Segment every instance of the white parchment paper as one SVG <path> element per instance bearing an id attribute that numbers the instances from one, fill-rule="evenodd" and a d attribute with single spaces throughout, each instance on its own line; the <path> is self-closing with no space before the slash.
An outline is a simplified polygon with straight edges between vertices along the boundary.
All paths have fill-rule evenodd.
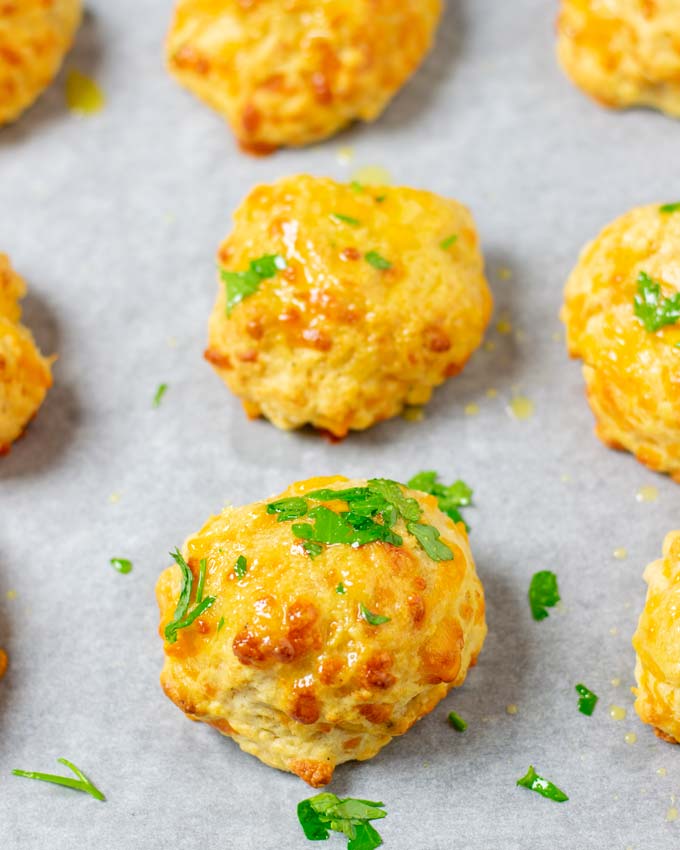
<path id="1" fill-rule="evenodd" d="M 88 0 L 88 16 L 68 65 L 96 77 L 107 95 L 106 110 L 85 120 L 64 109 L 63 76 L 18 124 L 0 131 L 0 245 L 31 285 L 25 313 L 45 352 L 58 352 L 54 387 L 28 434 L 0 464 L 0 642 L 11 662 L 0 688 L 0 846 L 5 850 L 134 849 L 280 850 L 309 847 L 296 822 L 295 805 L 310 793 L 300 780 L 265 767 L 207 726 L 190 723 L 162 694 L 157 681 L 162 659 L 153 587 L 170 550 L 227 502 L 245 503 L 279 491 L 294 479 L 329 473 L 401 478 L 430 467 L 449 480 L 461 476 L 475 488 L 472 543 L 487 593 L 489 636 L 479 664 L 463 688 L 371 762 L 339 767 L 331 791 L 385 801 L 389 815 L 379 826 L 388 850 L 669 850 L 680 845 L 680 824 L 664 821 L 673 794 L 680 792 L 680 750 L 658 741 L 632 711 L 633 657 L 630 640 L 644 598 L 643 567 L 659 555 L 664 534 L 679 524 L 679 487 L 595 440 L 578 365 L 567 361 L 557 316 L 564 282 L 583 244 L 611 219 L 635 205 L 680 197 L 680 124 L 649 111 L 612 114 L 593 105 L 562 77 L 553 54 L 555 3 L 544 0 L 450 0 L 434 54 L 379 122 L 309 149 L 256 160 L 240 154 L 222 120 L 174 84 L 163 69 L 161 45 L 172 5 L 166 0 Z M 236 205 L 252 184 L 301 170 L 348 180 L 351 172 L 336 156 L 342 146 L 354 148 L 354 165 L 381 164 L 402 184 L 434 189 L 470 205 L 481 231 L 499 317 L 508 316 L 513 332 L 488 334 L 494 350 L 480 350 L 463 374 L 438 391 L 421 424 L 396 419 L 333 446 L 308 433 L 282 434 L 265 422 L 250 423 L 201 356 L 216 288 L 214 255 Z M 12 767 L 54 772 L 59 755 L 82 767 L 108 796 L 105 805 L 64 789 L 11 777 Z M 531 620 L 525 595 L 531 575 L 541 568 L 557 572 L 564 605 L 539 625 Z M 514 786 L 531 762 L 572 798 L 561 806 Z M 574 685 L 582 680 L 602 697 L 590 720 L 577 712 Z M 516 392 L 535 402 L 534 418 L 516 422 L 505 409 Z M 453 707 L 470 722 L 463 736 L 449 729 L 445 716 Z M 133 559 L 133 573 L 119 576 L 108 565 L 112 555 Z M 649 485 L 659 488 L 658 502 L 639 504 L 635 492 Z M 160 382 L 170 386 L 159 410 L 150 404 Z M 624 722 L 609 719 L 612 703 L 628 709 Z M 621 562 L 611 556 L 621 546 L 630 554 Z M 345 847 L 334 835 L 327 847 Z"/>

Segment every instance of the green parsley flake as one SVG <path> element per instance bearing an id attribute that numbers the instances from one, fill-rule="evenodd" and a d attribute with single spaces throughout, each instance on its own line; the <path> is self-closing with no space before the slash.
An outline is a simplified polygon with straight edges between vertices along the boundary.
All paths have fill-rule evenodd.
<path id="1" fill-rule="evenodd" d="M 391 618 L 371 612 L 363 603 L 359 605 L 361 616 L 367 623 L 373 626 L 378 626 L 390 622 Z"/>
<path id="2" fill-rule="evenodd" d="M 342 223 L 347 224 L 353 227 L 357 227 L 360 226 L 360 221 L 353 217 L 346 215 L 338 213 L 331 213 L 330 218 L 334 221 L 338 223 Z"/>
<path id="3" fill-rule="evenodd" d="M 247 571 L 247 561 L 244 555 L 240 555 L 237 560 L 234 566 L 234 572 L 237 578 L 241 579 L 246 575 Z"/>
<path id="4" fill-rule="evenodd" d="M 455 712 L 451 711 L 448 716 L 448 722 L 455 730 L 459 732 L 463 732 L 467 729 L 468 725 L 466 721 Z"/>
<path id="5" fill-rule="evenodd" d="M 371 251 L 365 254 L 365 258 L 368 263 L 376 269 L 382 271 L 388 270 L 392 267 L 392 263 L 375 251 Z"/>
<path id="6" fill-rule="evenodd" d="M 259 258 L 250 262 L 248 270 L 239 272 L 221 270 L 221 277 L 226 287 L 226 313 L 229 318 L 234 308 L 242 301 L 257 292 L 263 280 L 274 277 L 278 271 L 285 269 L 287 265 L 285 259 L 279 255 L 264 255 Z"/>
<path id="7" fill-rule="evenodd" d="M 364 188 L 362 184 L 358 181 L 355 180 L 350 183 L 350 186 L 355 192 L 360 193 L 364 191 Z"/>
<path id="8" fill-rule="evenodd" d="M 384 809 L 384 803 L 352 798 L 339 798 L 333 794 L 325 792 L 300 802 L 297 807 L 298 818 L 307 840 L 316 841 L 328 839 L 331 830 L 345 835 L 348 839 L 347 850 L 374 850 L 382 844 L 382 839 L 370 822 L 388 816 Z"/>
<path id="9" fill-rule="evenodd" d="M 324 546 L 318 543 L 311 541 L 303 541 L 302 547 L 312 560 L 313 560 L 324 552 Z"/>
<path id="10" fill-rule="evenodd" d="M 535 621 L 541 621 L 549 616 L 547 609 L 549 607 L 554 607 L 560 600 L 556 575 L 550 571 L 538 571 L 532 578 L 529 590 L 529 601 L 532 615 Z"/>
<path id="11" fill-rule="evenodd" d="M 341 581 L 337 586 L 335 590 L 337 594 L 343 595 L 346 593 L 346 589 L 343 583 Z"/>
<path id="12" fill-rule="evenodd" d="M 88 794 L 99 801 L 105 801 L 105 796 L 82 772 L 79 768 L 65 758 L 58 758 L 58 763 L 62 764 L 69 768 L 75 775 L 77 779 L 54 774 L 20 770 L 16 769 L 12 771 L 13 775 L 47 782 L 71 788 Z"/>
<path id="13" fill-rule="evenodd" d="M 663 214 L 671 214 L 680 211 L 680 202 L 676 202 L 663 205 L 659 207 L 659 212 Z"/>
<path id="14" fill-rule="evenodd" d="M 175 643 L 177 639 L 177 632 L 192 625 L 197 618 L 215 602 L 215 597 L 210 596 L 202 598 L 203 587 L 206 567 L 205 558 L 200 563 L 198 590 L 201 594 L 201 598 L 196 597 L 194 609 L 189 611 L 193 585 L 193 573 L 178 549 L 170 555 L 179 566 L 182 574 L 182 584 L 176 609 L 172 620 L 165 626 L 164 635 L 168 643 Z"/>
<path id="15" fill-rule="evenodd" d="M 642 271 L 638 276 L 637 285 L 638 291 L 634 299 L 634 313 L 641 321 L 647 332 L 654 333 L 666 325 L 675 324 L 680 318 L 680 292 L 676 293 L 671 297 L 662 297 L 660 284 L 653 280 L 646 272 Z"/>
<path id="16" fill-rule="evenodd" d="M 453 553 L 447 545 L 440 541 L 440 531 L 433 526 L 427 525 L 421 523 L 409 522 L 407 526 L 408 531 L 415 536 L 418 542 L 431 559 L 435 561 L 443 561 L 452 560 L 454 557 Z"/>
<path id="17" fill-rule="evenodd" d="M 440 248 L 445 251 L 449 249 L 452 245 L 456 243 L 458 239 L 458 234 L 452 234 L 440 242 Z"/>
<path id="18" fill-rule="evenodd" d="M 121 558 L 111 558 L 110 563 L 116 571 L 122 574 L 128 574 L 133 570 L 133 565 L 131 561 L 127 559 Z"/>
<path id="19" fill-rule="evenodd" d="M 278 514 L 278 522 L 289 521 L 303 516 L 307 513 L 308 507 L 306 500 L 300 497 L 291 497 L 282 499 L 267 505 L 267 513 L 272 514 Z"/>
<path id="20" fill-rule="evenodd" d="M 158 387 L 154 396 L 152 405 L 155 409 L 159 407 L 164 396 L 168 389 L 168 385 L 162 382 Z"/>
<path id="21" fill-rule="evenodd" d="M 433 495 L 437 498 L 439 508 L 455 522 L 462 522 L 469 532 L 469 528 L 458 509 L 472 505 L 473 490 L 462 480 L 458 480 L 449 486 L 438 483 L 438 474 L 433 471 L 423 471 L 411 478 L 407 485 L 411 489 L 415 489 Z"/>
<path id="22" fill-rule="evenodd" d="M 568 801 L 569 797 L 550 781 L 545 779 L 537 774 L 533 766 L 530 765 L 526 775 L 519 779 L 516 784 L 519 786 L 527 788 L 543 796 L 556 802 L 563 802 Z"/>
<path id="23" fill-rule="evenodd" d="M 225 620 L 224 616 L 222 616 L 218 624 L 217 629 L 217 633 L 219 633 L 224 626 L 225 624 Z"/>
<path id="24" fill-rule="evenodd" d="M 583 684 L 576 684 L 575 689 L 579 695 L 578 704 L 578 710 L 586 716 L 592 716 L 599 698 L 598 696 Z"/>

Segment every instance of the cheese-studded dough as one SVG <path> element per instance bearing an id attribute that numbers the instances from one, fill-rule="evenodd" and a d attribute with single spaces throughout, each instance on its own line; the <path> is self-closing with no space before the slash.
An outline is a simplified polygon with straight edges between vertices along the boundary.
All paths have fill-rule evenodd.
<path id="1" fill-rule="evenodd" d="M 639 105 L 657 108 L 680 118 L 680 0 L 562 0 L 562 8 L 558 23 L 558 56 L 567 75 L 588 94 L 606 106 L 621 108 Z"/>
<path id="2" fill-rule="evenodd" d="M 222 283 L 209 325 L 209 345 L 205 355 L 252 416 L 264 415 L 280 428 L 289 429 L 309 424 L 340 437 L 398 414 L 407 405 L 424 405 L 437 385 L 459 372 L 481 342 L 493 303 L 484 275 L 478 236 L 470 212 L 457 202 L 417 189 L 339 184 L 331 180 L 300 175 L 255 188 L 236 212 L 234 229 L 219 250 L 219 263 L 228 283 Z M 259 282 L 252 274 L 251 263 L 266 259 L 270 267 Z M 232 301 L 238 288 L 246 294 L 238 304 Z M 253 286 L 247 287 L 247 275 L 251 275 Z"/>
<path id="3" fill-rule="evenodd" d="M 673 322 L 655 330 L 647 330 L 635 307 L 636 298 L 644 301 L 639 282 L 646 281 L 650 290 L 659 287 L 656 304 L 675 303 L 680 287 L 680 205 L 656 204 L 634 209 L 611 224 L 584 250 L 567 284 L 562 316 L 567 328 L 567 342 L 571 355 L 582 359 L 588 397 L 597 421 L 596 433 L 608 445 L 630 451 L 642 462 L 653 469 L 665 472 L 680 481 L 680 324 Z"/>
<path id="4" fill-rule="evenodd" d="M 340 542 L 304 551 L 309 539 L 304 530 L 315 522 L 316 533 L 342 522 L 349 508 L 342 491 L 361 497 L 356 488 L 372 488 L 371 482 L 334 477 L 298 482 L 274 499 L 222 511 L 187 541 L 182 550 L 196 587 L 202 560 L 205 565 L 204 596 L 215 600 L 192 624 L 177 630 L 175 642 L 164 640 L 165 663 L 160 680 L 166 693 L 190 718 L 210 724 L 268 765 L 295 773 L 315 787 L 329 783 L 336 765 L 352 759 L 370 759 L 395 736 L 405 732 L 465 678 L 469 667 L 475 664 L 486 634 L 483 588 L 477 575 L 464 524 L 451 521 L 439 508 L 435 497 L 384 481 L 406 512 L 416 511 L 415 522 L 447 549 L 436 561 L 421 546 L 400 513 L 388 520 L 385 514 L 374 515 L 370 523 L 391 528 L 390 537 L 362 544 Z M 174 564 L 161 575 L 157 587 L 162 636 L 175 614 L 183 582 L 180 567 Z M 354 526 L 365 529 L 370 500 L 350 502 Z M 273 512 L 267 505 L 288 498 L 287 514 Z"/>
<path id="5" fill-rule="evenodd" d="M 29 330 L 19 323 L 21 313 L 19 301 L 26 293 L 25 283 L 13 270 L 6 255 L 0 253 L 0 454 L 6 453 L 14 440 L 21 436 L 26 426 L 36 413 L 52 383 L 50 361 L 41 355 Z"/>
<path id="6" fill-rule="evenodd" d="M 371 121 L 379 115 L 396 92 L 414 72 L 429 49 L 442 9 L 441 0 L 246 0 L 179 0 L 167 42 L 168 69 L 182 84 L 226 117 L 242 147 L 253 152 L 269 152 L 281 146 L 301 146 L 331 135 L 356 119 Z"/>
<path id="7" fill-rule="evenodd" d="M 648 587 L 647 599 L 633 641 L 637 655 L 635 672 L 638 685 L 635 706 L 637 712 L 643 721 L 652 725 L 659 736 L 674 743 L 680 743 L 680 530 L 668 534 L 664 543 L 663 558 L 650 564 L 644 574 Z"/>
<path id="8" fill-rule="evenodd" d="M 0 125 L 13 121 L 32 104 L 53 79 L 60 67 L 64 56 L 70 47 L 81 19 L 81 0 L 1 0 L 0 5 Z"/>

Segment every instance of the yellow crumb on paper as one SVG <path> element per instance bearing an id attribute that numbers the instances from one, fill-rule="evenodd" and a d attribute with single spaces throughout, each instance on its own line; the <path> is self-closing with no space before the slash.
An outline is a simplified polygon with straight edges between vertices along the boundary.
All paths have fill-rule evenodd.
<path id="1" fill-rule="evenodd" d="M 619 633 L 619 628 L 614 626 L 609 629 L 609 634 L 612 636 L 617 636 Z"/>
<path id="2" fill-rule="evenodd" d="M 487 352 L 492 352 L 495 350 L 496 346 L 495 342 L 491 340 L 489 340 L 484 343 L 484 350 L 489 351 Z"/>
<path id="3" fill-rule="evenodd" d="M 18 594 L 16 590 L 8 590 L 6 593 L 6 598 L 11 601 L 16 599 Z"/>
<path id="4" fill-rule="evenodd" d="M 469 403 L 464 407 L 464 412 L 466 416 L 476 416 L 480 411 L 480 406 L 476 403 Z"/>
<path id="5" fill-rule="evenodd" d="M 646 486 L 639 489 L 636 494 L 636 501 L 640 503 L 649 503 L 657 501 L 659 493 L 657 488 L 654 486 Z"/>
<path id="6" fill-rule="evenodd" d="M 678 809 L 675 807 L 670 807 L 667 812 L 665 818 L 666 822 L 673 822 L 677 820 L 679 815 Z"/>
<path id="7" fill-rule="evenodd" d="M 613 550 L 613 557 L 617 560 L 624 560 L 628 557 L 628 553 L 627 549 L 623 547 L 620 547 Z"/>
<path id="8" fill-rule="evenodd" d="M 91 115 L 99 112 L 104 108 L 105 100 L 102 90 L 94 80 L 76 69 L 71 69 L 68 73 L 66 79 L 66 101 L 70 110 L 83 115 Z"/>
<path id="9" fill-rule="evenodd" d="M 486 397 L 489 398 L 496 398 L 498 395 L 498 390 L 492 387 L 486 390 Z"/>
<path id="10" fill-rule="evenodd" d="M 631 745 L 635 744 L 637 740 L 637 735 L 633 732 L 629 732 L 624 736 L 624 740 L 626 744 Z"/>
<path id="11" fill-rule="evenodd" d="M 529 419 L 534 415 L 535 407 L 534 403 L 528 397 L 521 395 L 516 395 L 511 401 L 508 406 L 508 411 L 512 417 L 520 421 L 524 421 Z"/>
<path id="12" fill-rule="evenodd" d="M 656 770 L 656 774 L 661 777 L 665 777 L 667 774 L 667 770 L 665 767 L 661 767 Z"/>
<path id="13" fill-rule="evenodd" d="M 113 492 L 109 497 L 109 502 L 112 504 L 116 504 L 120 501 L 121 497 L 121 493 L 119 492 Z"/>
<path id="14" fill-rule="evenodd" d="M 507 267 L 500 267 L 498 271 L 498 275 L 500 279 L 505 281 L 511 279 L 513 275 L 512 270 Z"/>
<path id="15" fill-rule="evenodd" d="M 340 165 L 347 166 L 353 161 L 355 156 L 354 149 L 350 146 L 345 146 L 338 149 L 336 155 L 337 161 Z"/>
<path id="16" fill-rule="evenodd" d="M 499 334 L 503 335 L 507 335 L 512 332 L 513 328 L 511 321 L 506 317 L 501 317 L 496 324 L 496 329 Z"/>
<path id="17" fill-rule="evenodd" d="M 519 710 L 517 705 L 515 704 L 508 704 L 506 707 L 506 713 L 509 715 L 517 715 Z"/>
<path id="18" fill-rule="evenodd" d="M 610 684 L 614 687 L 619 687 L 621 684 L 621 680 L 619 677 L 615 677 L 610 680 Z"/>
<path id="19" fill-rule="evenodd" d="M 351 174 L 352 180 L 362 185 L 371 186 L 386 186 L 392 184 L 392 178 L 390 172 L 385 168 L 381 166 L 372 165 L 369 165 L 358 168 Z"/>
<path id="20" fill-rule="evenodd" d="M 616 721 L 621 721 L 625 719 L 627 715 L 626 709 L 620 706 L 615 705 L 611 705 L 609 710 L 609 714 L 610 718 Z"/>

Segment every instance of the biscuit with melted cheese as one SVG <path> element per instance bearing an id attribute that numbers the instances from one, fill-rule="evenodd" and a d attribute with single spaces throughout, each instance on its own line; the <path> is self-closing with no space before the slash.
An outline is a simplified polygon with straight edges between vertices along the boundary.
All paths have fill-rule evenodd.
<path id="1" fill-rule="evenodd" d="M 342 491 L 368 486 L 366 481 L 333 477 L 296 482 L 277 498 L 223 511 L 187 540 L 183 552 L 194 579 L 198 577 L 202 560 L 206 564 L 204 595 L 215 600 L 191 625 L 178 630 L 176 642 L 164 641 L 165 663 L 160 681 L 168 697 L 191 718 L 213 726 L 268 765 L 297 774 L 315 788 L 329 783 L 336 765 L 354 759 L 367 760 L 436 706 L 452 688 L 461 685 L 481 650 L 486 632 L 483 589 L 477 575 L 464 524 L 454 522 L 440 510 L 435 497 L 398 486 L 396 492 L 421 514 L 419 521 L 448 549 L 445 560 L 433 560 L 407 528 L 401 514 L 390 527 L 397 537 L 358 545 L 336 543 L 305 552 L 305 536 L 297 523 L 310 523 L 320 502 L 309 494 L 324 488 L 338 492 L 325 495 L 323 507 L 336 514 L 348 510 Z M 181 569 L 175 564 L 162 574 L 157 585 L 163 636 L 175 613 L 182 584 Z M 267 505 L 291 497 L 308 505 L 307 514 L 281 522 Z M 240 557 L 245 558 L 245 569 L 236 569 Z"/>

